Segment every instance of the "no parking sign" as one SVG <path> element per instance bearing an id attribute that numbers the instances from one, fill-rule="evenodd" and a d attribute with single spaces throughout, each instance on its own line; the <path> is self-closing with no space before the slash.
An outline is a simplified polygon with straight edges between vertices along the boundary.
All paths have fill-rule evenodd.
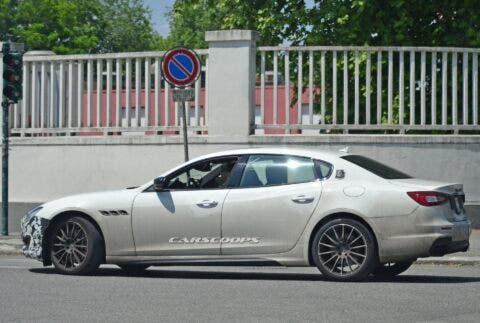
<path id="1" fill-rule="evenodd" d="M 190 85 L 196 81 L 200 73 L 200 61 L 196 53 L 190 49 L 182 47 L 177 47 L 166 52 L 163 58 L 162 64 L 162 68 L 164 79 L 173 86 L 182 88 Z"/>

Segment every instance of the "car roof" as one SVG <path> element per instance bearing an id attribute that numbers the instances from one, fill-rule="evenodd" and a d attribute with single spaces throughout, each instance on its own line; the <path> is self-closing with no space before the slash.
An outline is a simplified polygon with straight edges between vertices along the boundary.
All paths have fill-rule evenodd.
<path id="1" fill-rule="evenodd" d="M 201 156 L 198 158 L 199 160 L 209 158 L 219 157 L 231 155 L 261 154 L 274 154 L 289 155 L 302 156 L 311 158 L 324 159 L 335 159 L 347 154 L 344 152 L 336 151 L 320 150 L 313 147 L 311 149 L 303 148 L 275 147 L 277 148 L 263 147 L 261 148 L 248 148 L 232 150 L 223 151 Z"/>

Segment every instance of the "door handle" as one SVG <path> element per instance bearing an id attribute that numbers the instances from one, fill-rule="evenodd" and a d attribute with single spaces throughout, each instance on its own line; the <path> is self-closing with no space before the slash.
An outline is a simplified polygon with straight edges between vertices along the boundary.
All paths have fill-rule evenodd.
<path id="1" fill-rule="evenodd" d="M 218 205 L 218 203 L 217 201 L 209 200 L 204 200 L 196 204 L 198 206 L 202 208 L 212 208 Z"/>
<path id="2" fill-rule="evenodd" d="M 314 200 L 314 196 L 302 194 L 297 196 L 293 198 L 292 197 L 292 201 L 298 203 L 309 203 L 313 201 Z"/>

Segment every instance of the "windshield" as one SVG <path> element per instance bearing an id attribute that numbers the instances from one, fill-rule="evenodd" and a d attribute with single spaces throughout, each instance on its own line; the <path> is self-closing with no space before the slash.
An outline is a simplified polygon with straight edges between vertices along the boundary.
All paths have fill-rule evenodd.
<path id="1" fill-rule="evenodd" d="M 348 155 L 340 157 L 354 164 L 363 168 L 376 175 L 385 179 L 404 179 L 411 178 L 411 176 L 397 170 L 374 160 L 363 156 L 357 155 Z"/>

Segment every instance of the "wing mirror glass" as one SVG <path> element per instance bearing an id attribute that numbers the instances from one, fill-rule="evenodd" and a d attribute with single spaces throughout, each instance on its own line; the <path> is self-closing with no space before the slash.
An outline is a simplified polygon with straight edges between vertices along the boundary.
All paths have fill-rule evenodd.
<path id="1" fill-rule="evenodd" d="M 154 179 L 153 187 L 155 191 L 161 191 L 165 188 L 166 182 L 166 178 L 164 177 L 159 177 Z"/>

